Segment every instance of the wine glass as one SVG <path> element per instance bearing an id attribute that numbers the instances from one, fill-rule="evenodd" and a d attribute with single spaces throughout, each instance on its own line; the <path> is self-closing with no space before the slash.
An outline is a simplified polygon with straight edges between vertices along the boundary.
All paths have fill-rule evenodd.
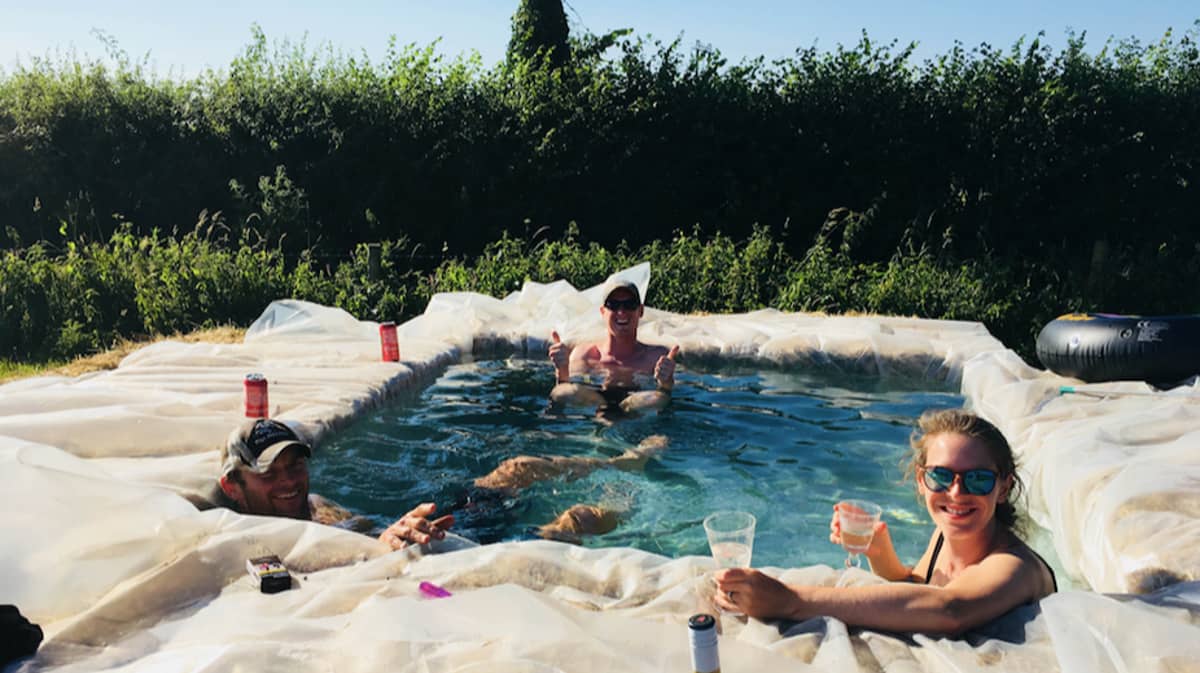
<path id="1" fill-rule="evenodd" d="M 737 511 L 718 511 L 704 518 L 703 524 L 714 560 L 719 568 L 749 567 L 751 561 L 756 517 L 750 513 Z"/>
<path id="2" fill-rule="evenodd" d="M 708 540 L 711 552 L 718 568 L 748 568 L 751 562 L 756 518 L 750 513 L 738 511 L 718 511 L 705 518 L 703 524 Z"/>
<path id="3" fill-rule="evenodd" d="M 868 549 L 873 537 L 876 523 L 880 520 L 882 510 L 880 506 L 869 501 L 852 499 L 838 502 L 837 509 L 842 544 L 848 553 L 845 563 L 846 568 L 861 567 L 860 555 Z"/>

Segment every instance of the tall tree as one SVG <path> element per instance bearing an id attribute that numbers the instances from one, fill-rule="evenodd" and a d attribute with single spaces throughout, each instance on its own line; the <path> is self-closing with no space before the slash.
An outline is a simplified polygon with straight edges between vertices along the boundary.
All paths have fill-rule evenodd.
<path id="1" fill-rule="evenodd" d="M 507 56 L 510 62 L 548 56 L 550 65 L 556 69 L 566 63 L 570 55 L 568 41 L 569 31 L 562 0 L 520 0 L 520 4 L 512 19 L 512 33 L 508 47 Z"/>

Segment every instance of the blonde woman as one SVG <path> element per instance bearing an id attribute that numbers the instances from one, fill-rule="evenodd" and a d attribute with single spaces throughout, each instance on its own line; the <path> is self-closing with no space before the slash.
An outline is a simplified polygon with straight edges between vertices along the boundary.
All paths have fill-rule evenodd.
<path id="1" fill-rule="evenodd" d="M 762 619 L 781 618 L 800 621 L 815 616 L 831 616 L 853 626 L 892 631 L 955 634 L 986 623 L 1023 604 L 1040 600 L 1058 589 L 1050 566 L 1015 534 L 1016 513 L 1011 501 L 1021 487 L 1011 447 L 995 425 L 964 410 L 942 410 L 923 413 L 912 441 L 913 454 L 909 469 L 935 526 L 925 553 L 913 566 L 906 566 L 897 556 L 884 521 L 877 524 L 873 541 L 865 554 L 874 573 L 890 581 L 886 584 L 840 587 L 787 585 L 753 568 L 718 570 L 718 606 Z M 831 524 L 831 542 L 842 543 L 836 513 Z"/>

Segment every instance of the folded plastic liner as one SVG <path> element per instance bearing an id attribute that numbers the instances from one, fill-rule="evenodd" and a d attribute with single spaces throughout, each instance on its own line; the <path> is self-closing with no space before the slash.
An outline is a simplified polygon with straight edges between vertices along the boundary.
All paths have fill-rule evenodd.
<path id="1" fill-rule="evenodd" d="M 268 377 L 271 415 L 287 421 L 313 442 L 405 390 L 424 388 L 460 357 L 521 353 L 543 358 L 552 329 L 570 343 L 602 335 L 599 286 L 581 292 L 562 281 L 527 285 L 503 300 L 469 293 L 437 294 L 424 314 L 398 327 L 402 362 L 381 362 L 377 324 L 355 320 L 343 311 L 294 300 L 272 302 L 238 345 L 155 343 L 128 356 L 116 370 L 77 377 L 39 377 L 0 386 L 0 603 L 15 604 L 47 633 L 39 654 L 14 666 L 19 671 L 236 671 L 577 672 L 690 670 L 686 618 L 710 610 L 712 560 L 706 557 L 668 558 L 629 548 L 587 549 L 547 540 L 480 546 L 452 535 L 434 547 L 391 551 L 372 538 L 320 524 L 194 508 L 190 501 L 213 484 L 220 445 L 242 415 L 242 377 L 253 371 Z M 762 311 L 737 315 L 679 315 L 647 308 L 640 334 L 648 342 L 680 344 L 689 362 L 745 362 L 789 369 L 814 368 L 960 385 L 970 406 L 1000 426 L 1019 453 L 1028 514 L 1045 530 L 1076 589 L 1063 591 L 958 638 L 895 635 L 847 627 L 833 618 L 774 624 L 723 616 L 720 655 L 722 671 L 1200 671 L 1200 435 L 1200 394 L 1196 381 L 1163 393 L 1138 383 L 1084 384 L 1031 368 L 976 323 L 875 316 L 842 317 Z M 245 571 L 247 557 L 278 554 L 295 578 L 294 590 L 261 594 Z M 791 582 L 826 584 L 880 582 L 866 571 L 814 567 L 764 569 Z M 643 265 L 618 273 L 648 290 L 649 266 Z M 421 581 L 448 589 L 448 598 L 423 599 Z"/>

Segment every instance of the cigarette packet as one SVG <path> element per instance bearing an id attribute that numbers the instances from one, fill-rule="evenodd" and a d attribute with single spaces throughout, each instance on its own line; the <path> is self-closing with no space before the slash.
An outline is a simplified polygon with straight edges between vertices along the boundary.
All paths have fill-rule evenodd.
<path id="1" fill-rule="evenodd" d="M 292 585 L 291 576 L 277 555 L 269 555 L 246 560 L 246 566 L 249 574 L 258 585 L 262 593 L 271 594 L 290 589 Z"/>

